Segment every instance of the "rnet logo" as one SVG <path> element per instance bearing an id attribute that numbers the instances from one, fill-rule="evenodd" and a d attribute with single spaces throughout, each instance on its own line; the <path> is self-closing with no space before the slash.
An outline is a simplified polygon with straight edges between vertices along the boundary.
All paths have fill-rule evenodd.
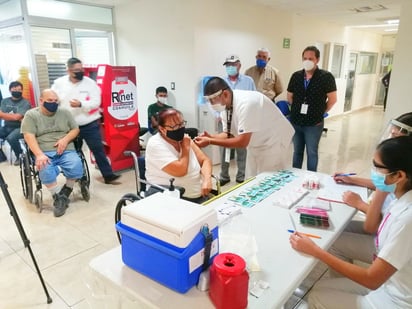
<path id="1" fill-rule="evenodd" d="M 125 93 L 124 89 L 123 89 L 118 92 L 112 92 L 112 102 L 122 103 L 130 101 L 133 101 L 133 93 Z"/>
<path id="2" fill-rule="evenodd" d="M 117 84 L 114 80 L 112 83 L 111 101 L 111 105 L 108 109 L 109 113 L 115 118 L 119 120 L 126 120 L 133 116 L 137 110 L 136 91 L 136 86 L 130 80 L 125 84 Z"/>

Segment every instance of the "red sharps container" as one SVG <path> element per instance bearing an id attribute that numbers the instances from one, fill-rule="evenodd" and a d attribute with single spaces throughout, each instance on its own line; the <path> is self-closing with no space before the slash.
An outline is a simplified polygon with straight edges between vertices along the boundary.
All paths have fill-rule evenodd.
<path id="1" fill-rule="evenodd" d="M 210 278 L 209 295 L 213 303 L 217 309 L 242 309 L 247 308 L 248 300 L 248 284 L 249 276 L 246 270 L 246 264 L 242 257 L 232 253 L 223 253 L 216 256 L 210 269 Z"/>

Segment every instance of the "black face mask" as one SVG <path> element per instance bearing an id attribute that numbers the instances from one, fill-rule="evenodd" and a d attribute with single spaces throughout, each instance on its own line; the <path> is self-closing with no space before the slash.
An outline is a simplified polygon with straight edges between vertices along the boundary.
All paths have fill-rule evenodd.
<path id="1" fill-rule="evenodd" d="M 22 97 L 22 92 L 20 91 L 12 91 L 11 93 L 12 97 L 13 97 L 17 99 L 23 98 Z"/>
<path id="2" fill-rule="evenodd" d="M 57 102 L 44 102 L 43 105 L 45 109 L 52 113 L 55 113 L 57 111 L 58 107 L 58 106 Z"/>
<path id="3" fill-rule="evenodd" d="M 82 80 L 84 76 L 84 72 L 80 71 L 81 72 L 74 72 L 74 78 L 80 81 Z"/>
<path id="4" fill-rule="evenodd" d="M 178 128 L 180 129 L 170 131 L 166 131 L 166 136 L 171 139 L 177 141 L 182 141 L 185 133 L 185 127 Z"/>

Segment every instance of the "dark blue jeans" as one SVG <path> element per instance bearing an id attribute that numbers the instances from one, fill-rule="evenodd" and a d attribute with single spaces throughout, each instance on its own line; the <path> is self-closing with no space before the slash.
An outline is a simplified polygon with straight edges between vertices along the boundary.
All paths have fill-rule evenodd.
<path id="1" fill-rule="evenodd" d="M 302 168 L 305 147 L 306 145 L 307 163 L 307 170 L 313 171 L 317 171 L 318 159 L 318 147 L 324 126 L 324 121 L 315 126 L 305 126 L 293 125 L 295 132 L 293 139 L 294 148 L 293 159 L 293 168 Z"/>
<path id="2" fill-rule="evenodd" d="M 107 177 L 113 174 L 111 166 L 106 156 L 103 145 L 102 140 L 100 129 L 100 122 L 97 120 L 83 126 L 79 126 L 80 130 L 80 135 L 79 133 L 80 141 L 84 140 L 95 157 L 96 163 L 103 177 Z"/>
<path id="3" fill-rule="evenodd" d="M 23 138 L 23 136 L 20 132 L 20 128 L 19 128 L 0 127 L 0 137 L 1 139 L 5 139 L 9 144 L 11 148 L 15 154 L 17 160 L 19 159 L 20 155 L 22 152 L 20 144 L 19 139 Z"/>

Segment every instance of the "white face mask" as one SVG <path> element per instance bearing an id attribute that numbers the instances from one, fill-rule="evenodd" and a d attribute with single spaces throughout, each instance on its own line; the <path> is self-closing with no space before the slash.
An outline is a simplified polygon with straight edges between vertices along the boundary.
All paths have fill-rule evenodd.
<path id="1" fill-rule="evenodd" d="M 315 66 L 314 62 L 310 60 L 304 60 L 302 63 L 302 65 L 305 71 L 309 71 L 313 69 Z"/>
<path id="2" fill-rule="evenodd" d="M 219 102 L 215 104 L 210 104 L 213 110 L 215 110 L 217 112 L 222 112 L 226 110 L 226 106 L 224 105 L 220 102 Z"/>
<path id="3" fill-rule="evenodd" d="M 167 97 L 158 97 L 158 101 L 163 104 L 167 104 Z"/>

